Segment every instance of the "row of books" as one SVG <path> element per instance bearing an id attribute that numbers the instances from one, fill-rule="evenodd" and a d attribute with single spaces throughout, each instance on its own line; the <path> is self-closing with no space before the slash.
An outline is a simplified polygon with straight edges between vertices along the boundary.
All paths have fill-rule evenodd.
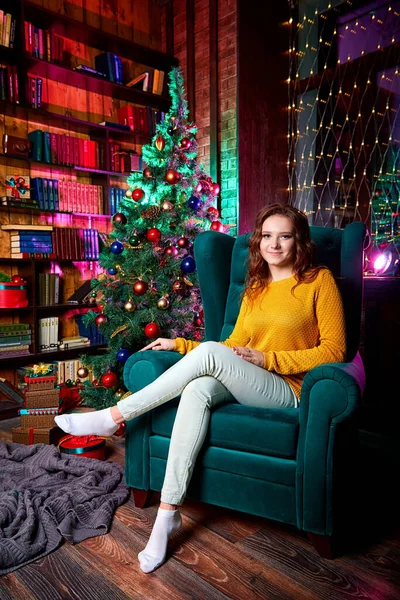
<path id="1" fill-rule="evenodd" d="M 165 75 L 164 71 L 156 69 L 150 68 L 145 71 L 125 84 L 128 86 L 126 87 L 134 87 L 147 92 L 158 95 L 162 95 L 164 91 L 164 85 Z"/>
<path id="2" fill-rule="evenodd" d="M 152 136 L 154 135 L 158 124 L 163 122 L 165 118 L 165 112 L 160 110 L 154 109 L 148 106 L 127 105 L 117 109 L 117 115 L 118 123 L 122 125 L 127 125 L 133 133 L 142 134 Z"/>
<path id="3" fill-rule="evenodd" d="M 104 169 L 104 144 L 96 141 L 64 134 L 52 133 L 40 130 L 34 130 L 27 135 L 31 143 L 30 156 L 36 161 L 52 164 L 98 169 Z"/>
<path id="4" fill-rule="evenodd" d="M 21 253 L 39 252 L 47 254 L 51 254 L 53 250 L 52 236 L 50 232 L 33 231 L 25 232 L 14 231 L 16 232 L 11 233 L 10 239 L 11 249 L 11 258 L 19 258 Z"/>
<path id="5" fill-rule="evenodd" d="M 37 27 L 29 21 L 24 21 L 24 37 L 25 51 L 30 55 L 50 62 L 59 63 L 63 63 L 64 53 L 64 38 L 54 33 L 52 29 L 47 30 Z"/>
<path id="6" fill-rule="evenodd" d="M 78 260 L 97 260 L 99 257 L 99 238 L 97 229 L 54 228 L 52 237 L 53 243 L 53 252 L 57 258 L 61 259 Z"/>
<path id="7" fill-rule="evenodd" d="M 109 190 L 109 210 L 111 215 L 116 214 L 114 213 L 118 212 L 119 205 L 123 198 L 125 197 L 126 191 L 125 189 L 116 187 L 110 187 Z"/>
<path id="8" fill-rule="evenodd" d="M 16 25 L 16 18 L 10 13 L 0 10 L 0 45 L 10 48 L 14 48 Z"/>
<path id="9" fill-rule="evenodd" d="M 91 381 L 93 377 L 91 372 L 84 378 L 78 375 L 78 371 L 83 365 L 79 359 L 73 359 L 71 360 L 53 361 L 54 368 L 54 372 L 57 378 L 57 385 L 61 385 L 69 380 L 73 381 L 80 380 L 80 383 L 84 383 L 86 381 Z"/>
<path id="10" fill-rule="evenodd" d="M 59 303 L 60 295 L 60 278 L 59 274 L 55 273 L 39 273 L 39 294 L 38 298 L 40 306 L 50 306 Z"/>
<path id="11" fill-rule="evenodd" d="M 6 100 L 13 103 L 19 104 L 20 101 L 19 96 L 19 90 L 18 73 L 17 68 L 14 64 L 13 66 L 9 65 L 1 64 L 0 67 L 0 100 Z"/>
<path id="12" fill-rule="evenodd" d="M 22 355 L 29 354 L 29 349 L 32 339 L 32 332 L 29 324 L 19 323 L 15 323 L 11 324 L 0 324 L 0 358 L 4 358 Z"/>
<path id="13" fill-rule="evenodd" d="M 66 350 L 76 348 L 84 348 L 90 345 L 90 339 L 86 336 L 82 336 L 64 337 L 59 340 L 59 317 L 52 316 L 50 317 L 46 317 L 39 319 L 38 323 L 39 335 L 39 351 L 42 352 L 60 349 L 61 350 Z"/>
<path id="14" fill-rule="evenodd" d="M 42 91 L 43 81 L 41 77 L 35 77 L 28 74 L 27 83 L 27 103 L 33 108 L 40 108 L 42 104 Z M 14 101 L 17 102 L 17 100 Z"/>
<path id="15" fill-rule="evenodd" d="M 103 188 L 101 185 L 85 184 L 74 181 L 54 180 L 43 178 L 32 178 L 32 198 L 38 202 L 38 207 L 43 210 L 77 213 L 102 214 L 104 210 L 103 201 Z"/>

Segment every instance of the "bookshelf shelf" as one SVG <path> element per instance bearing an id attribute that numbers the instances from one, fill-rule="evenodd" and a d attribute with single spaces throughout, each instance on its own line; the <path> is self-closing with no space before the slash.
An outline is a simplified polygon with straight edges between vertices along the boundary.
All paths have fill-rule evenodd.
<path id="1" fill-rule="evenodd" d="M 51 127 L 57 127 L 68 130 L 74 133 L 87 134 L 104 135 L 108 134 L 113 137 L 125 142 L 143 144 L 150 141 L 150 136 L 142 133 L 125 131 L 109 126 L 103 126 L 97 123 L 80 119 L 70 116 L 56 113 L 22 104 L 16 104 L 6 100 L 0 100 L 0 113 L 11 117 L 28 120 L 32 123 L 42 124 Z"/>
<path id="2" fill-rule="evenodd" d="M 39 208 L 27 207 L 20 207 L 12 205 L 0 205 L 0 212 L 15 212 L 22 213 L 26 214 L 35 213 L 46 215 L 68 215 L 77 217 L 82 218 L 97 219 L 101 219 L 108 220 L 112 218 L 112 215 L 99 214 L 89 213 L 75 213 L 63 211 L 47 211 Z"/>
<path id="3" fill-rule="evenodd" d="M 53 63 L 25 54 L 24 59 L 29 70 L 29 72 L 37 76 L 55 79 L 60 83 L 86 90 L 98 94 L 129 102 L 167 110 L 169 106 L 169 99 L 163 96 L 150 93 L 128 87 L 91 74 L 80 72 L 66 66 Z"/>
<path id="4" fill-rule="evenodd" d="M 12 312 L 29 312 L 33 310 L 33 307 L 31 306 L 26 306 L 28 307 L 12 308 L 0 308 L 0 314 Z"/>
<path id="5" fill-rule="evenodd" d="M 64 303 L 62 304 L 56 304 L 50 305 L 36 306 L 36 311 L 44 312 L 50 310 L 54 311 L 55 310 L 60 310 L 62 311 L 74 309 L 92 309 L 97 307 L 97 303 L 80 303 L 78 304 Z"/>
<path id="6" fill-rule="evenodd" d="M 112 171 L 96 169 L 89 168 L 83 167 L 49 163 L 42 161 L 37 161 L 30 157 L 11 154 L 2 152 L 4 153 L 0 153 L 0 158 L 5 159 L 14 160 L 22 162 L 26 162 L 45 166 L 49 168 L 74 170 L 77 171 L 91 173 L 104 176 L 122 177 L 127 178 L 131 173 L 124 173 Z"/>
<path id="7" fill-rule="evenodd" d="M 107 348 L 106 344 L 92 344 L 94 345 L 77 347 L 63 350 L 53 350 L 10 357 L 10 356 L 2 358 L 0 354 L 0 365 L 12 360 L 12 362 L 19 365 L 33 363 L 37 361 L 42 362 L 45 360 L 54 360 L 58 359 L 63 360 L 77 356 L 80 353 L 94 353 Z"/>

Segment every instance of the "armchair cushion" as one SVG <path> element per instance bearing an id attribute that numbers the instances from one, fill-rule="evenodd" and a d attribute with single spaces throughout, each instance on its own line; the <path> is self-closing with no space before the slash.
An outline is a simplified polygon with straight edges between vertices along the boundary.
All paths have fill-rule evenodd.
<path id="1" fill-rule="evenodd" d="M 237 403 L 230 403 L 214 408 L 206 443 L 211 446 L 289 459 L 295 459 L 297 450 L 299 423 L 299 411 L 295 409 L 267 409 L 244 406 Z M 176 405 L 169 403 L 153 410 L 152 429 L 153 433 L 162 437 L 170 438 L 176 412 Z M 238 429 L 238 420 L 241 425 Z"/>

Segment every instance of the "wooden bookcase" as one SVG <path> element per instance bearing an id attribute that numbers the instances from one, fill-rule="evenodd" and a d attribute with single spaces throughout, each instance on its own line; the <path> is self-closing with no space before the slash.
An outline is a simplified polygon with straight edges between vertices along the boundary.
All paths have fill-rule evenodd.
<path id="1" fill-rule="evenodd" d="M 169 101 L 164 84 L 164 95 L 152 94 L 75 70 L 77 63 L 94 67 L 94 57 L 102 52 L 113 52 L 122 58 L 124 67 L 124 82 L 137 75 L 148 67 L 164 71 L 166 80 L 168 71 L 179 63 L 177 59 L 149 46 L 154 42 L 155 25 L 147 19 L 148 36 L 139 33 L 144 43 L 138 43 L 132 34 L 134 23 L 118 23 L 118 17 L 101 15 L 100 3 L 92 2 L 92 10 L 56 0 L 47 4 L 49 8 L 27 0 L 4 0 L 1 9 L 17 18 L 14 48 L 0 47 L 0 65 L 16 65 L 18 72 L 19 104 L 0 99 L 0 141 L 4 134 L 27 138 L 29 132 L 37 129 L 74 135 L 101 142 L 106 150 L 104 169 L 94 169 L 50 164 L 27 157 L 0 153 L 0 195 L 5 197 L 5 176 L 9 174 L 58 179 L 101 185 L 103 189 L 103 200 L 107 202 L 110 187 L 125 187 L 127 174 L 111 171 L 108 148 L 112 141 L 140 153 L 142 145 L 150 140 L 149 135 L 123 131 L 99 125 L 103 121 L 117 121 L 116 110 L 128 103 L 168 111 Z M 0 230 L 0 270 L 11 275 L 20 274 L 29 283 L 29 307 L 22 309 L 0 309 L 0 323 L 22 322 L 31 324 L 33 338 L 30 355 L 9 359 L 0 359 L 0 374 L 11 379 L 12 367 L 33 362 L 59 360 L 75 357 L 81 352 L 97 352 L 99 345 L 63 351 L 38 353 L 38 319 L 45 316 L 58 315 L 62 321 L 60 335 L 67 336 L 78 334 L 72 315 L 88 306 L 67 305 L 66 300 L 83 280 L 96 276 L 96 261 L 38 260 L 34 259 L 20 260 L 10 258 L 10 233 Z M 90 228 L 105 232 L 110 231 L 110 215 L 89 214 L 84 212 L 64 214 L 28 208 L 0 206 L 0 224 L 22 224 Z M 64 39 L 64 60 L 58 64 L 32 56 L 25 49 L 25 20 L 42 29 L 50 29 Z M 63 284 L 60 304 L 42 307 L 38 305 L 38 287 L 39 273 L 56 269 L 62 273 Z M 28 75 L 41 77 L 43 81 L 41 108 L 33 108 L 29 105 L 26 84 Z M 161 9 L 148 0 L 148 13 L 159 18 Z M 135 7 L 136 17 L 143 15 L 143 0 L 141 10 Z"/>

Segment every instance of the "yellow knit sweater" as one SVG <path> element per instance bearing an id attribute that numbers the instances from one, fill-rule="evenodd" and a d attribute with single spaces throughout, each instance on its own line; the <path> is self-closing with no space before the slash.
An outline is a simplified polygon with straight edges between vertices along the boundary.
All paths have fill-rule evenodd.
<path id="1" fill-rule="evenodd" d="M 253 302 L 245 294 L 234 330 L 227 340 L 221 343 L 229 347 L 246 346 L 264 353 L 264 368 L 279 374 L 290 384 L 298 398 L 305 374 L 314 367 L 327 362 L 341 362 L 345 359 L 346 339 L 342 299 L 331 272 L 325 268 L 320 270 L 315 280 L 310 283 L 302 283 L 296 287 L 293 295 L 291 291 L 297 280 L 293 277 L 269 283 L 265 290 Z M 185 355 L 200 343 L 176 337 L 175 350 Z"/>

